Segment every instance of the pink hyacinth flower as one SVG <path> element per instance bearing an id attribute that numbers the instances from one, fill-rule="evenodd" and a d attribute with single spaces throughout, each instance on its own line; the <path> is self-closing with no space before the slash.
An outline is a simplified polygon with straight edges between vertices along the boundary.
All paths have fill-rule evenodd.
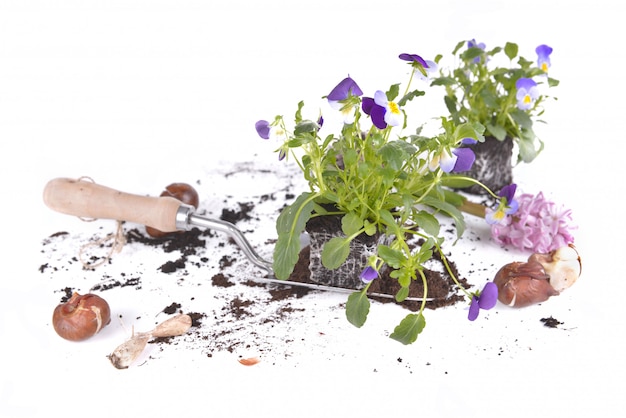
<path id="1" fill-rule="evenodd" d="M 508 217 L 500 223 L 491 225 L 492 237 L 497 243 L 516 247 L 523 250 L 530 250 L 534 252 L 547 253 L 574 242 L 574 238 L 571 231 L 576 228 L 572 223 L 571 210 L 559 207 L 553 202 L 545 199 L 542 192 L 536 195 L 524 194 L 517 198 L 519 205 L 518 211 L 513 215 Z"/>

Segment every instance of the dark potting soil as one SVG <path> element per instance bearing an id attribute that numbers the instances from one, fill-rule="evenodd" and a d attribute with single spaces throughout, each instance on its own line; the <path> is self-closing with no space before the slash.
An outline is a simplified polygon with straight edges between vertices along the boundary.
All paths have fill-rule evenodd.
<path id="1" fill-rule="evenodd" d="M 180 256 L 176 260 L 164 262 L 158 269 L 164 273 L 172 273 L 185 269 L 190 261 L 188 256 L 199 254 L 205 247 L 207 238 L 212 238 L 217 235 L 213 231 L 194 228 L 188 231 L 175 232 L 158 238 L 148 236 L 141 227 L 131 229 L 126 232 L 125 237 L 128 243 L 136 243 L 159 248 L 165 253 L 179 252 Z M 446 271 L 440 258 L 436 255 L 433 260 L 441 265 L 439 271 L 424 269 L 428 287 L 428 297 L 434 300 L 426 302 L 426 307 L 432 309 L 451 305 L 464 300 L 464 296 L 459 293 L 457 284 Z M 305 287 L 268 285 L 258 281 L 248 280 L 244 284 L 253 287 L 263 286 L 268 288 L 272 301 L 303 297 L 313 290 Z M 298 261 L 289 279 L 295 282 L 314 283 L 310 280 L 309 261 L 309 246 L 301 250 Z M 369 292 L 395 295 L 400 288 L 396 280 L 390 277 L 388 271 L 370 285 Z M 139 278 L 125 275 L 120 279 L 101 283 L 95 286 L 91 291 L 100 291 L 118 287 L 133 286 L 141 289 L 141 282 Z M 229 287 L 235 284 L 229 280 L 226 268 L 236 261 L 233 257 L 224 257 L 219 262 L 219 266 L 226 269 L 212 277 L 213 286 Z M 223 212 L 221 219 L 234 223 L 245 218 L 251 209 L 250 203 L 239 205 L 241 213 L 235 211 Z M 421 301 L 405 301 L 398 303 L 392 298 L 374 297 L 369 298 L 384 303 L 396 303 L 409 310 L 416 311 L 421 307 Z M 419 279 L 411 283 L 409 297 L 416 298 L 423 297 L 423 283 Z M 467 288 L 470 287 L 465 278 L 461 277 L 454 262 L 448 259 L 448 265 L 461 284 Z M 233 300 L 232 308 L 234 315 L 242 309 Z M 209 260 L 201 256 L 200 261 L 193 261 L 194 264 L 200 266 Z M 174 303 L 168 308 L 168 312 L 177 309 Z M 40 272 L 44 271 L 47 266 L 40 266 Z M 66 289 L 65 294 L 71 294 L 71 289 Z"/>
<path id="2" fill-rule="evenodd" d="M 465 299 L 464 295 L 459 294 L 457 284 L 450 273 L 446 269 L 440 254 L 434 253 L 432 261 L 438 266 L 437 270 L 424 268 L 424 273 L 426 280 L 428 292 L 426 297 L 434 300 L 426 302 L 426 307 L 433 309 L 454 304 Z M 391 269 L 388 268 L 381 272 L 381 277 L 373 281 L 368 289 L 369 293 L 377 293 L 395 296 L 401 288 L 396 279 L 390 277 Z M 306 247 L 300 253 L 299 259 L 290 278 L 291 281 L 311 282 L 310 278 L 309 263 L 310 248 Z M 307 230 L 318 229 L 329 231 L 341 230 L 341 217 L 329 216 L 312 217 L 307 224 Z M 417 280 L 413 281 L 409 288 L 409 298 L 419 298 L 424 297 L 424 285 L 418 273 Z M 448 265 L 452 274 L 456 277 L 461 285 L 466 289 L 470 287 L 466 279 L 461 277 L 455 263 L 447 258 Z M 416 311 L 421 308 L 421 301 L 406 300 L 398 303 L 410 310 Z M 371 296 L 372 299 L 387 303 L 397 303 L 393 298 Z M 409 238 L 408 243 L 414 247 L 421 245 L 423 241 Z M 365 239 L 375 243 L 377 238 L 364 236 Z"/>
<path id="3" fill-rule="evenodd" d="M 158 268 L 162 273 L 172 273 L 178 270 L 184 269 L 189 261 L 187 256 L 196 254 L 207 244 L 203 238 L 215 236 L 212 231 L 195 228 L 188 231 L 171 233 L 163 237 L 154 238 L 147 235 L 139 229 L 135 228 L 128 231 L 126 235 L 127 242 L 137 242 L 150 246 L 162 248 L 164 252 L 169 253 L 179 251 L 181 255 L 177 260 L 167 262 Z M 442 267 L 436 270 L 425 268 L 424 273 L 426 278 L 428 291 L 427 297 L 434 300 L 426 302 L 426 307 L 432 309 L 452 305 L 465 299 L 464 295 L 459 293 L 458 285 L 454 281 L 451 275 L 447 272 L 440 256 L 436 252 L 433 261 Z M 390 269 L 386 270 L 380 278 L 373 281 L 368 290 L 372 293 L 380 293 L 394 296 L 401 289 L 396 279 L 389 277 Z M 307 246 L 301 250 L 298 261 L 289 280 L 296 282 L 313 283 L 310 279 L 309 262 L 310 248 Z M 281 300 L 293 297 L 299 298 L 307 294 L 312 290 L 308 288 L 295 286 L 281 286 L 271 285 L 269 291 L 273 300 Z M 398 303 L 392 298 L 370 296 L 371 299 L 384 303 L 394 303 L 412 311 L 420 310 L 421 301 L 405 301 Z M 251 209 L 249 204 L 239 204 L 243 213 L 239 215 L 233 212 L 223 213 L 221 219 L 234 223 L 244 218 Z M 410 284 L 409 298 L 420 298 L 424 296 L 424 286 L 419 278 Z M 218 273 L 212 279 L 212 284 L 216 286 L 228 287 L 234 285 L 224 273 Z M 465 278 L 461 276 L 454 262 L 448 258 L 448 264 L 452 272 L 458 279 L 459 283 L 466 288 L 471 287 Z M 220 266 L 226 267 L 232 264 L 235 260 L 230 258 L 220 260 Z M 249 280 L 244 282 L 247 286 L 266 286 L 258 281 Z"/>
<path id="4" fill-rule="evenodd" d="M 426 302 L 426 307 L 432 309 L 452 305 L 460 301 L 464 300 L 464 296 L 457 293 L 458 287 L 450 275 L 429 269 L 424 269 L 424 273 L 427 281 L 428 291 L 427 297 L 434 300 Z M 373 281 L 368 290 L 371 293 L 380 293 L 394 296 L 401 288 L 396 279 L 389 276 L 390 270 L 387 270 L 380 278 Z M 300 252 L 298 261 L 293 272 L 289 278 L 290 281 L 312 283 L 308 266 L 309 258 L 309 247 L 307 246 Z M 416 311 L 420 309 L 421 305 L 421 301 L 416 301 L 406 300 L 400 303 L 396 302 L 393 298 L 370 296 L 370 299 L 376 300 L 383 303 L 393 303 L 398 304 L 412 311 Z M 423 282 L 419 279 L 410 284 L 409 298 L 420 298 L 424 296 L 424 289 Z M 448 260 L 449 266 L 461 284 L 467 288 L 471 287 L 465 278 L 460 278 L 459 273 L 453 261 Z M 441 258 L 434 257 L 435 262 L 442 263 Z"/>

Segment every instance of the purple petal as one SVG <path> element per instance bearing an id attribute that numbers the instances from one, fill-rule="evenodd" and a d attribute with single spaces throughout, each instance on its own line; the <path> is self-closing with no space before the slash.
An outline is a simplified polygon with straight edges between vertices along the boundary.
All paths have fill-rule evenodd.
<path id="1" fill-rule="evenodd" d="M 354 80 L 349 77 L 344 79 L 328 94 L 327 99 L 330 101 L 338 101 L 347 99 L 349 95 L 357 96 L 361 96 L 363 93 L 359 87 Z"/>
<path id="2" fill-rule="evenodd" d="M 386 111 L 385 107 L 375 104 L 374 104 L 371 109 L 370 115 L 373 123 L 376 127 L 380 129 L 384 129 L 387 127 L 387 123 L 385 121 L 385 115 Z"/>
<path id="3" fill-rule="evenodd" d="M 507 203 L 508 203 L 512 202 L 515 194 L 517 185 L 513 182 L 512 184 L 505 186 L 500 190 L 498 194 L 500 197 L 504 197 L 507 199 Z"/>
<path id="4" fill-rule="evenodd" d="M 495 217 L 498 213 L 497 211 L 489 210 L 488 210 L 485 216 L 485 218 L 486 222 L 490 225 L 496 225 L 500 223 L 500 220 Z"/>
<path id="5" fill-rule="evenodd" d="M 378 277 L 378 273 L 373 267 L 369 266 L 364 269 L 360 275 L 361 280 L 365 283 L 368 283 Z"/>
<path id="6" fill-rule="evenodd" d="M 516 81 L 516 89 L 520 90 L 521 89 L 528 91 L 533 87 L 537 86 L 536 82 L 533 80 L 529 78 L 521 78 Z"/>
<path id="7" fill-rule="evenodd" d="M 480 310 L 478 298 L 476 296 L 472 296 L 472 300 L 469 309 L 468 318 L 470 321 L 474 321 L 478 316 Z"/>
<path id="8" fill-rule="evenodd" d="M 442 171 L 446 173 L 451 173 L 454 169 L 458 158 L 455 153 L 450 153 L 449 154 L 447 150 L 443 150 L 439 156 L 439 165 Z"/>
<path id="9" fill-rule="evenodd" d="M 387 96 L 384 91 L 378 90 L 377 90 L 374 95 L 374 103 L 380 106 L 385 106 L 388 104 L 388 100 Z"/>
<path id="10" fill-rule="evenodd" d="M 270 125 L 268 121 L 264 120 L 259 120 L 255 125 L 256 130 L 260 137 L 264 139 L 269 139 L 270 129 Z"/>
<path id="11" fill-rule="evenodd" d="M 453 169 L 451 170 L 454 172 L 464 172 L 470 170 L 475 160 L 475 155 L 472 149 L 468 148 L 457 148 L 452 150 L 452 153 L 456 155 L 457 159 Z"/>
<path id="12" fill-rule="evenodd" d="M 486 44 L 481 42 L 482 43 L 477 43 L 475 39 L 473 39 L 467 42 L 467 47 L 470 48 L 476 47 L 481 49 L 484 50 L 486 46 Z"/>
<path id="13" fill-rule="evenodd" d="M 498 298 L 498 290 L 497 285 L 493 282 L 489 282 L 485 284 L 485 285 L 478 299 L 478 306 L 482 309 L 487 310 L 491 309 L 496 306 Z"/>
<path id="14" fill-rule="evenodd" d="M 475 139 L 470 137 L 466 137 L 461 140 L 461 144 L 466 145 L 473 145 L 477 143 L 478 141 Z"/>
<path id="15" fill-rule="evenodd" d="M 416 54 L 413 54 L 403 53 L 399 55 L 399 58 L 406 61 L 411 61 L 416 62 L 423 66 L 425 68 L 429 68 L 429 66 L 425 60 L 420 56 Z"/>
<path id="16" fill-rule="evenodd" d="M 375 104 L 374 99 L 370 97 L 364 97 L 362 100 L 362 109 L 366 114 L 370 115 L 372 109 Z"/>
<path id="17" fill-rule="evenodd" d="M 543 44 L 538 46 L 537 46 L 536 50 L 537 56 L 541 59 L 547 60 L 549 56 L 553 51 L 553 50 L 554 49 L 547 45 Z"/>
<path id="18" fill-rule="evenodd" d="M 507 203 L 508 207 L 508 209 L 504 212 L 508 215 L 514 214 L 518 211 L 519 207 L 519 204 L 517 200 L 513 199 Z"/>

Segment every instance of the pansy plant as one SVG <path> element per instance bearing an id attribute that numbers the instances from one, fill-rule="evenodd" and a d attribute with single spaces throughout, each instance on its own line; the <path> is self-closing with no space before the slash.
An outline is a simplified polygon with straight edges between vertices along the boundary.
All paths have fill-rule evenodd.
<path id="1" fill-rule="evenodd" d="M 449 181 L 463 178 L 471 182 L 477 181 L 459 175 L 474 163 L 473 150 L 461 146 L 483 140 L 483 126 L 477 123 L 456 121 L 448 117 L 441 117 L 438 132 L 429 136 L 422 135 L 422 124 L 407 134 L 409 102 L 425 94 L 422 90 L 410 88 L 413 82 L 422 83 L 437 65 L 432 61 L 428 61 L 416 54 L 402 54 L 398 57 L 410 67 L 409 81 L 401 94 L 400 84 L 393 84 L 388 88 L 365 93 L 352 77 L 346 76 L 321 99 L 328 101 L 329 113 L 306 118 L 304 104 L 299 102 L 291 130 L 282 116 L 257 122 L 256 130 L 263 139 L 282 138 L 275 150 L 288 161 L 295 160 L 310 188 L 283 209 L 277 220 L 277 238 L 273 259 L 274 274 L 279 279 L 287 279 L 293 271 L 301 249 L 300 237 L 312 216 L 341 215 L 344 236 L 333 238 L 324 245 L 321 256 L 323 265 L 328 269 L 335 269 L 346 261 L 350 242 L 360 234 L 386 234 L 392 241 L 379 244 L 374 254 L 370 254 L 360 277 L 365 286 L 349 296 L 346 306 L 346 316 L 351 323 L 359 327 L 365 323 L 369 310 L 367 291 L 373 281 L 384 279 L 380 273 L 384 267 L 392 270 L 385 279 L 396 280 L 401 285 L 395 299 L 401 303 L 409 294 L 409 288 L 414 281 L 426 282 L 424 265 L 436 252 L 445 259 L 442 249 L 443 239 L 439 222 L 441 215 L 454 221 L 457 239 L 461 237 L 465 228 L 464 216 L 458 207 L 459 195 L 448 188 Z M 419 312 L 409 315 L 396 327 L 391 337 L 406 344 L 414 342 L 425 325 L 424 303 Z M 342 121 L 339 132 L 324 133 L 323 121 L 326 116 Z M 494 198 L 501 200 L 501 196 L 489 191 Z M 470 302 L 474 295 L 467 293 Z M 451 270 L 450 275 L 457 280 Z"/>
<path id="2" fill-rule="evenodd" d="M 504 47 L 487 48 L 486 44 L 473 39 L 459 42 L 452 52 L 454 65 L 440 66 L 445 62 L 439 54 L 435 60 L 440 67 L 439 76 L 433 80 L 432 85 L 445 87 L 444 101 L 451 119 L 456 123 L 470 122 L 482 124 L 485 128 L 484 135 L 495 138 L 502 141 L 510 137 L 518 146 L 518 162 L 532 162 L 543 148 L 543 142 L 535 135 L 534 124 L 544 112 L 543 105 L 548 98 L 547 89 L 558 85 L 559 81 L 549 76 L 548 71 L 551 66 L 550 56 L 554 50 L 546 44 L 535 47 L 536 59 L 530 60 L 518 55 L 518 44 L 507 42 Z"/>

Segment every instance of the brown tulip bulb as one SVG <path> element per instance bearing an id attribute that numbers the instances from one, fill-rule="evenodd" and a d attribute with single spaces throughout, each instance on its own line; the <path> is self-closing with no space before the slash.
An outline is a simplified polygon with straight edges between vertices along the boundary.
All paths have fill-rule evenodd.
<path id="1" fill-rule="evenodd" d="M 58 335 L 65 339 L 72 341 L 82 341 L 95 335 L 103 328 L 110 323 L 111 317 L 110 308 L 107 302 L 102 298 L 94 294 L 89 294 L 81 295 L 75 292 L 66 303 L 59 304 L 55 309 L 53 315 L 53 326 Z"/>
<path id="2" fill-rule="evenodd" d="M 535 253 L 529 257 L 529 261 L 535 261 L 541 263 L 546 273 L 548 274 L 550 283 L 554 289 L 560 292 L 568 288 L 576 282 L 580 275 L 582 270 L 582 266 L 581 259 L 574 245 L 570 245 L 559 248 L 547 254 L 539 253 Z"/>
<path id="3" fill-rule="evenodd" d="M 549 297 L 558 295 L 560 293 L 552 287 L 549 281 L 549 277 L 541 264 L 535 261 L 517 262 L 510 263 L 502 267 L 497 273 L 494 279 L 494 283 L 498 286 L 498 300 L 508 306 L 520 308 L 546 301 Z"/>
<path id="4" fill-rule="evenodd" d="M 192 206 L 197 209 L 199 205 L 199 196 L 196 190 L 190 185 L 186 183 L 172 183 L 166 187 L 160 196 L 163 197 L 172 197 L 184 203 Z M 163 232 L 152 227 L 146 226 L 146 231 L 149 236 L 156 238 L 162 237 L 171 234 L 176 232 Z"/>

